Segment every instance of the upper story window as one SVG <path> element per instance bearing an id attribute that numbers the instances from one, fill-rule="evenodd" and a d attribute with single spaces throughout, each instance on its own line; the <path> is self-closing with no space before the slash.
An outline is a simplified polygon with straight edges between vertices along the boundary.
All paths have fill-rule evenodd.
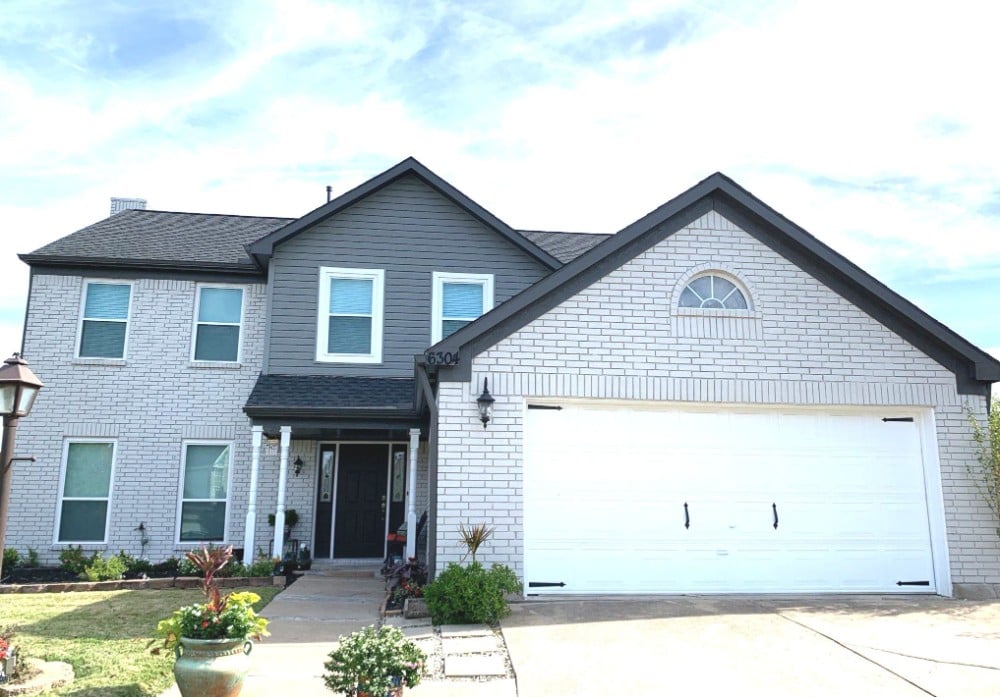
<path id="1" fill-rule="evenodd" d="M 746 296 L 733 282 L 721 276 L 713 274 L 705 274 L 692 279 L 683 290 L 680 297 L 679 307 L 687 308 L 745 310 L 749 308 Z"/>
<path id="2" fill-rule="evenodd" d="M 220 542 L 226 539 L 226 526 L 230 471 L 231 447 L 229 443 L 206 442 L 202 443 L 185 443 L 183 457 L 178 542 Z"/>
<path id="3" fill-rule="evenodd" d="M 206 361 L 235 362 L 239 360 L 243 301 L 243 289 L 229 286 L 206 286 L 198 286 L 193 347 L 193 361 Z"/>
<path id="4" fill-rule="evenodd" d="M 320 267 L 316 360 L 327 362 L 366 363 L 380 363 L 382 359 L 382 338 L 384 283 L 384 270 Z"/>
<path id="5" fill-rule="evenodd" d="M 431 344 L 437 343 L 476 319 L 493 307 L 493 274 L 467 274 L 435 272 L 433 276 L 432 313 L 432 329 Z"/>
<path id="6" fill-rule="evenodd" d="M 108 441 L 78 440 L 66 442 L 63 457 L 62 485 L 56 535 L 56 542 L 88 543 L 106 543 L 115 454 L 115 442 Z"/>
<path id="7" fill-rule="evenodd" d="M 79 337 L 78 356 L 82 358 L 103 358 L 124 359 L 131 295 L 131 284 L 102 281 L 85 281 Z"/>

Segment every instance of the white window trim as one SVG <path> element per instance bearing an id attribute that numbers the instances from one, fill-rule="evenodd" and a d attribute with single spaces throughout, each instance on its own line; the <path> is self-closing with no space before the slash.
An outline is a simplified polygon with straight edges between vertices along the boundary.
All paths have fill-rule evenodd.
<path id="1" fill-rule="evenodd" d="M 124 361 L 127 357 L 128 353 L 129 337 L 132 325 L 131 312 L 133 304 L 135 285 L 132 281 L 120 279 L 88 278 L 83 282 L 79 311 L 75 358 L 87 361 Z M 82 333 L 88 289 L 91 284 L 129 285 L 129 304 L 125 320 L 112 320 L 90 319 L 86 321 L 126 322 L 126 326 L 121 357 L 106 357 L 84 356 L 80 354 L 82 346 Z"/>
<path id="2" fill-rule="evenodd" d="M 455 283 L 478 284 L 483 287 L 483 307 L 479 317 L 494 308 L 494 274 L 482 274 L 439 272 L 432 272 L 432 309 L 431 332 L 431 345 L 435 344 L 442 340 L 443 328 L 443 286 L 447 283 Z"/>
<path id="3" fill-rule="evenodd" d="M 181 521 L 184 502 L 218 502 L 220 499 L 184 499 L 184 485 L 186 474 L 186 466 L 187 448 L 192 445 L 229 446 L 229 459 L 227 477 L 227 484 L 226 507 L 223 536 L 222 540 L 214 540 L 209 542 L 213 544 L 221 544 L 229 542 L 232 493 L 232 484 L 235 456 L 235 449 L 234 442 L 229 440 L 183 440 L 181 445 L 180 472 L 177 496 L 176 519 L 174 541 L 177 546 L 185 546 L 200 547 L 209 541 L 184 541 L 180 540 L 181 530 Z"/>
<path id="4" fill-rule="evenodd" d="M 195 290 L 195 301 L 191 340 L 190 359 L 192 363 L 205 364 L 223 363 L 228 364 L 237 364 L 242 362 L 243 340 L 246 311 L 246 300 L 247 294 L 245 286 L 232 284 L 198 283 Z M 232 360 L 208 360 L 195 358 L 198 329 L 200 325 L 211 326 L 234 326 L 234 323 L 220 322 L 204 322 L 198 321 L 202 288 L 221 288 L 241 291 L 241 302 L 240 317 L 238 327 L 238 341 L 236 358 Z"/>
<path id="5" fill-rule="evenodd" d="M 321 362 L 353 363 L 374 364 L 382 362 L 382 349 L 384 302 L 384 277 L 385 273 L 383 269 L 366 269 L 331 267 L 320 267 L 317 315 L 316 361 Z M 333 353 L 327 352 L 330 311 L 329 301 L 330 295 L 330 283 L 332 278 L 373 280 L 372 301 L 371 351 L 367 354 L 353 354 Z"/>
<path id="6" fill-rule="evenodd" d="M 110 519 L 112 508 L 117 456 L 117 439 L 111 438 L 85 437 L 65 438 L 62 452 L 59 479 L 59 487 L 53 535 L 53 545 L 106 545 L 108 541 Z M 59 536 L 63 506 L 65 486 L 65 479 L 68 462 L 68 456 L 70 445 L 75 443 L 110 443 L 112 447 L 112 453 L 111 470 L 109 475 L 107 505 L 103 539 L 99 541 L 91 540 L 60 540 Z M 69 500 L 104 501 L 104 497 L 70 497 Z"/>

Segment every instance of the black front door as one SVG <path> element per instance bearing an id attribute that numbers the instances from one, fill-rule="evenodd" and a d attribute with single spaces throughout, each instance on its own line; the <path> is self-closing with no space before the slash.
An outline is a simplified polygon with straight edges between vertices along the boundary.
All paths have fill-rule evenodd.
<path id="1" fill-rule="evenodd" d="M 389 461 L 389 446 L 385 444 L 340 444 L 337 465 L 336 508 L 333 554 L 337 558 L 383 557 L 385 548 L 386 530 L 387 481 Z"/>

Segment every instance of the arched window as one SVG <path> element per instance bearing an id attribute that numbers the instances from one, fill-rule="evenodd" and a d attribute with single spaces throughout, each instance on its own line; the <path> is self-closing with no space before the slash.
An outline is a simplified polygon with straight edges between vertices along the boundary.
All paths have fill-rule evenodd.
<path id="1" fill-rule="evenodd" d="M 686 286 L 681 294 L 679 304 L 683 308 L 745 310 L 749 308 L 747 300 L 744 294 L 732 281 L 714 274 L 705 274 L 692 279 Z"/>

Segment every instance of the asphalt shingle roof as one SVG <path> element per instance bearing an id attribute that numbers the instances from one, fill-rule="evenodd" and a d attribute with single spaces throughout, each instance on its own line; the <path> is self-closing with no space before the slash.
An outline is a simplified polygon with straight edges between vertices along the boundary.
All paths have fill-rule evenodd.
<path id="1" fill-rule="evenodd" d="M 210 214 L 184 213 L 144 210 L 127 210 L 91 225 L 42 247 L 26 256 L 71 259 L 77 258 L 115 262 L 148 262 L 152 265 L 165 264 L 201 264 L 213 266 L 257 268 L 245 250 L 244 246 L 289 223 L 291 219 Z"/>
<path id="2" fill-rule="evenodd" d="M 311 409 L 323 410 L 332 409 L 377 409 L 405 411 L 412 411 L 414 407 L 415 381 L 410 378 L 393 378 L 311 375 L 260 375 L 245 405 L 245 409 L 274 409 L 278 410 Z"/>
<path id="3" fill-rule="evenodd" d="M 89 226 L 22 256 L 27 262 L 84 260 L 112 265 L 129 263 L 133 265 L 164 266 L 199 265 L 209 267 L 256 270 L 256 266 L 245 250 L 245 246 L 292 222 L 290 218 L 260 217 L 139 210 L 127 210 Z M 609 236 L 599 234 L 539 231 L 516 231 L 563 263 L 567 263 Z"/>
<path id="4" fill-rule="evenodd" d="M 565 264 L 571 261 L 609 237 L 611 235 L 572 232 L 539 231 L 521 230 L 518 232 Z"/>

